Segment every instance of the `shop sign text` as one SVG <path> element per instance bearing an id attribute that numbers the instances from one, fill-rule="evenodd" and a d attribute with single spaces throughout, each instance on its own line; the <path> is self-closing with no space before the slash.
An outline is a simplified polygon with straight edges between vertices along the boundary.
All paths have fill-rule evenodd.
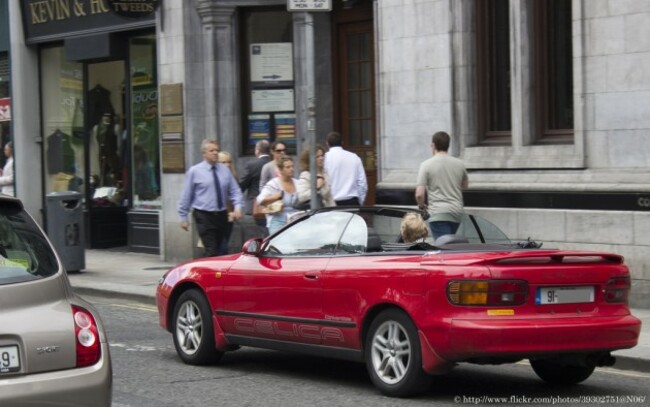
<path id="1" fill-rule="evenodd" d="M 110 9 L 104 0 L 90 0 L 86 1 L 78 0 L 42 0 L 30 3 L 29 8 L 31 19 L 31 24 L 41 24 L 53 21 L 61 21 L 76 17 L 79 18 L 87 16 L 88 14 L 92 15 L 106 13 L 110 11 Z"/>
<path id="2" fill-rule="evenodd" d="M 6 121 L 10 121 L 11 119 L 11 107 L 10 98 L 0 98 L 0 122 Z"/>

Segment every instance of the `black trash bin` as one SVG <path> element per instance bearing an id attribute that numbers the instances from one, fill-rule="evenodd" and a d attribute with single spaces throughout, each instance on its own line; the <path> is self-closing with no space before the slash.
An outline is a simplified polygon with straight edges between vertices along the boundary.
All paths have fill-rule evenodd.
<path id="1" fill-rule="evenodd" d="M 63 191 L 50 193 L 46 195 L 46 211 L 47 233 L 50 240 L 56 249 L 66 271 L 78 271 L 85 269 L 85 244 L 83 222 L 83 213 L 82 196 L 80 193 L 72 191 Z"/>

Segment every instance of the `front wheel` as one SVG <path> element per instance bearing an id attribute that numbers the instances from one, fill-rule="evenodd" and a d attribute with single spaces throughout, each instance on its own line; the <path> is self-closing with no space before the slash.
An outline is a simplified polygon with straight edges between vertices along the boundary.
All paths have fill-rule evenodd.
<path id="1" fill-rule="evenodd" d="M 548 383 L 560 385 L 571 385 L 579 383 L 589 378 L 595 369 L 595 366 L 566 365 L 554 360 L 531 360 L 530 363 L 535 373 L 543 380 Z"/>
<path id="2" fill-rule="evenodd" d="M 211 310 L 208 302 L 204 295 L 199 290 L 193 289 L 185 292 L 181 295 L 174 309 L 173 320 L 174 345 L 179 356 L 185 363 L 195 365 L 205 365 L 217 362 L 223 354 L 215 348 L 214 333 Z"/>
<path id="3" fill-rule="evenodd" d="M 416 327 L 408 316 L 402 311 L 395 309 L 389 309 L 379 314 L 371 323 L 365 345 L 365 359 L 368 372 L 373 383 L 383 394 L 395 397 L 408 397 L 425 391 L 433 378 L 422 371 L 422 360 L 419 340 Z"/>

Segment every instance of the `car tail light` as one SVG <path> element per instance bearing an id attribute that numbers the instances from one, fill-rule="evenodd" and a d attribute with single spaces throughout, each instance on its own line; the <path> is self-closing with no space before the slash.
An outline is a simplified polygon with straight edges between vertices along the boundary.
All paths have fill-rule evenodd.
<path id="1" fill-rule="evenodd" d="M 528 285 L 526 281 L 510 280 L 461 280 L 449 282 L 447 288 L 447 295 L 450 302 L 455 305 L 484 306 L 505 306 L 520 305 L 526 302 L 528 291 Z"/>
<path id="2" fill-rule="evenodd" d="M 613 303 L 627 303 L 629 294 L 631 287 L 630 277 L 619 277 L 617 278 L 611 278 L 607 283 L 605 293 L 605 298 L 606 302 Z"/>
<path id="3" fill-rule="evenodd" d="M 82 367 L 89 366 L 94 364 L 100 359 L 101 351 L 98 330 L 96 322 L 91 313 L 85 309 L 77 306 L 72 306 L 72 310 L 75 329 L 75 337 L 77 358 L 76 359 L 76 367 Z"/>

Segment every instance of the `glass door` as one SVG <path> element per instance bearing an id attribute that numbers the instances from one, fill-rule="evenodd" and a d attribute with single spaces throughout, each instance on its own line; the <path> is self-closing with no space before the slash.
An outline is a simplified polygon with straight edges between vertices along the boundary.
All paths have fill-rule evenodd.
<path id="1" fill-rule="evenodd" d="M 86 113 L 86 169 L 88 213 L 86 229 L 91 248 L 105 248 L 127 246 L 127 220 L 128 198 L 125 192 L 125 182 L 128 172 L 128 156 L 125 149 L 128 132 L 125 125 L 126 109 L 126 64 L 124 60 L 87 64 Z"/>
<path id="2" fill-rule="evenodd" d="M 88 65 L 87 114 L 88 150 L 88 179 L 91 207 L 118 207 L 127 205 L 124 189 L 124 175 L 126 171 L 126 163 L 121 148 L 126 138 L 124 123 L 125 111 L 125 61 L 112 61 Z"/>

